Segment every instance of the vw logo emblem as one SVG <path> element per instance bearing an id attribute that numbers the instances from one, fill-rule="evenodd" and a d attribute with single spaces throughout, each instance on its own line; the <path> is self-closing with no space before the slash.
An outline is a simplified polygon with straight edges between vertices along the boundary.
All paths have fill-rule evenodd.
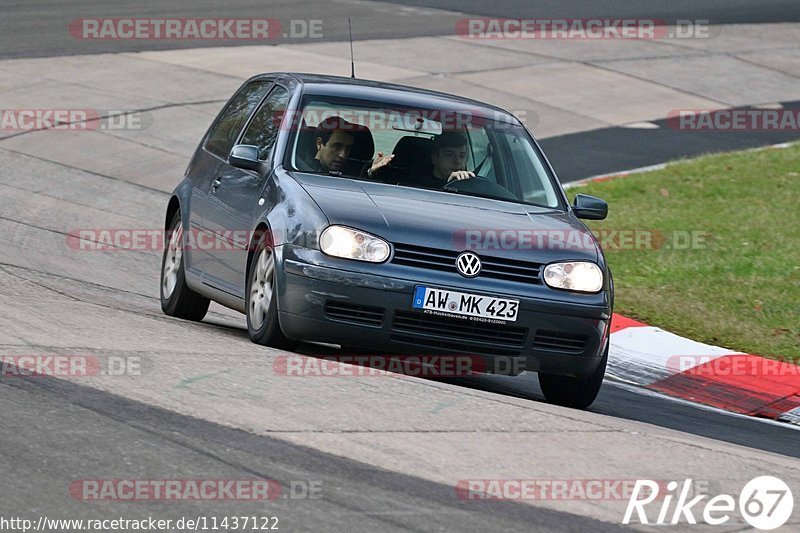
<path id="1" fill-rule="evenodd" d="M 475 277 L 480 273 L 482 266 L 480 259 L 474 252 L 463 252 L 456 258 L 456 266 L 458 271 L 462 276 L 470 278 Z"/>

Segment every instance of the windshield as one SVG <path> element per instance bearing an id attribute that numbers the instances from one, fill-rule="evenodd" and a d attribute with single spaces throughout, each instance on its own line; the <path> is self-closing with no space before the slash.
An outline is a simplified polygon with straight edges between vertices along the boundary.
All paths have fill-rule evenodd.
<path id="1" fill-rule="evenodd" d="M 291 140 L 287 163 L 290 169 L 401 186 L 436 190 L 555 208 L 560 206 L 559 195 L 533 141 L 525 129 L 519 125 L 493 119 L 469 110 L 410 109 L 391 103 L 317 96 L 306 96 L 297 115 L 293 119 L 295 134 Z"/>

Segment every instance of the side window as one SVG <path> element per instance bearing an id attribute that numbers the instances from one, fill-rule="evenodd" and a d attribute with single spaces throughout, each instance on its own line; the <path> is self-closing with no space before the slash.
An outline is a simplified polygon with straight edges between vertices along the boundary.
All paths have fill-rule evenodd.
<path id="1" fill-rule="evenodd" d="M 240 143 L 258 146 L 259 159 L 263 161 L 269 158 L 272 149 L 274 145 L 290 98 L 287 90 L 280 86 L 275 86 L 257 112 L 247 129 Z"/>
<path id="2" fill-rule="evenodd" d="M 244 123 L 252 111 L 266 93 L 272 83 L 268 81 L 255 81 L 242 88 L 226 107 L 210 130 L 205 146 L 206 150 L 221 158 L 226 159 Z"/>

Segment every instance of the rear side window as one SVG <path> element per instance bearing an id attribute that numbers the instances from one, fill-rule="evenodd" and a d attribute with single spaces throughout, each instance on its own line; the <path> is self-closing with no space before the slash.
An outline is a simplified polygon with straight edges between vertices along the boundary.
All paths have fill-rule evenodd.
<path id="1" fill-rule="evenodd" d="M 204 148 L 211 153 L 223 159 L 227 159 L 231 149 L 245 121 L 264 96 L 271 85 L 272 81 L 254 81 L 245 86 L 228 104 L 215 122 L 210 131 Z"/>
<path id="2" fill-rule="evenodd" d="M 273 147 L 289 101 L 289 92 L 283 87 L 276 85 L 274 90 L 269 94 L 249 125 L 242 139 L 241 144 L 258 146 L 259 160 L 267 160 Z"/>

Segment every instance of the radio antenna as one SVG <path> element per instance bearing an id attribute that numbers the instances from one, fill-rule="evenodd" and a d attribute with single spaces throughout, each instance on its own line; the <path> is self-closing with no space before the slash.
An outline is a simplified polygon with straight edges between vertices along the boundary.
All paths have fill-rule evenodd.
<path id="1" fill-rule="evenodd" d="M 353 46 L 352 30 L 351 25 L 351 20 L 349 16 L 348 18 L 349 40 L 350 41 L 351 63 L 351 78 L 355 79 L 354 63 Z"/>

